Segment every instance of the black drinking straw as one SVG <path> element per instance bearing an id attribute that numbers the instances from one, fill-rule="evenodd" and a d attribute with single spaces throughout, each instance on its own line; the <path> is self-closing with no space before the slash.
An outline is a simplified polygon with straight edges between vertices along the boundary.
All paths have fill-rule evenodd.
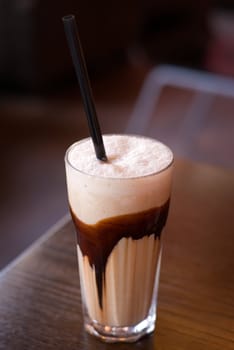
<path id="1" fill-rule="evenodd" d="M 99 123 L 93 99 L 91 87 L 89 79 L 86 65 L 82 48 L 78 32 L 74 15 L 67 15 L 62 18 L 64 25 L 65 32 L 72 59 L 76 74 L 79 84 L 81 93 L 88 122 L 89 130 L 94 146 L 95 152 L 98 159 L 103 161 L 107 161 L 105 150 Z"/>

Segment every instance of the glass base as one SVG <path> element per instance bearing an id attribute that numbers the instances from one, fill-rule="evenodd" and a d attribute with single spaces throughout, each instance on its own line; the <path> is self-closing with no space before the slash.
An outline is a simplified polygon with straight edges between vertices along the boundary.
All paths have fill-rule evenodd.
<path id="1" fill-rule="evenodd" d="M 155 328 L 156 317 L 148 316 L 147 318 L 136 325 L 123 327 L 105 326 L 100 324 L 95 321 L 90 320 L 85 322 L 85 328 L 87 332 L 105 342 L 111 343 L 122 342 L 135 342 L 146 335 L 152 333 Z"/>

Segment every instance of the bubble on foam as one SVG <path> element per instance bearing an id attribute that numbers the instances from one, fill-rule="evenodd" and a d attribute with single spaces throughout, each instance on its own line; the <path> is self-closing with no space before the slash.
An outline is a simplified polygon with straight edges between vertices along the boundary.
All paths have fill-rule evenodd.
<path id="1" fill-rule="evenodd" d="M 143 137 L 124 135 L 104 135 L 103 139 L 108 159 L 108 162 L 99 161 L 96 157 L 93 145 L 90 138 L 77 143 L 70 149 L 69 156 L 69 161 L 72 165 L 74 167 L 81 171 L 89 174 L 103 177 L 124 178 L 143 176 L 158 172 L 164 169 L 172 162 L 173 156 L 169 148 L 160 142 L 153 139 Z"/>

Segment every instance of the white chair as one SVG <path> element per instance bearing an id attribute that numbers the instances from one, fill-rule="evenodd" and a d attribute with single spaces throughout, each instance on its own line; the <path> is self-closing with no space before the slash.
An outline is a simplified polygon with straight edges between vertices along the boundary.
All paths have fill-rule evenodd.
<path id="1" fill-rule="evenodd" d="M 167 65 L 163 65 L 157 67 L 150 71 L 144 82 L 128 124 L 126 132 L 130 133 L 143 134 L 160 139 L 168 144 L 173 150 L 176 155 L 231 167 L 234 165 L 234 156 L 231 155 L 234 149 L 234 79 L 200 71 Z M 170 105 L 169 112 L 163 114 L 158 109 L 163 95 L 167 86 L 190 94 L 189 103 L 183 104 L 183 100 L 181 103 L 181 111 L 177 121 L 174 119 L 170 126 L 170 124 L 174 109 L 175 100 L 171 101 L 169 97 L 166 103 Z M 232 115 L 225 119 L 226 115 L 219 115 L 220 120 L 217 123 L 217 115 L 214 123 L 212 124 L 211 110 L 214 109 L 218 98 L 223 98 L 222 104 L 221 114 L 230 114 L 230 109 Z M 218 152 L 218 143 L 222 138 L 222 152 Z M 201 138 L 209 140 L 204 142 L 203 149 L 201 146 Z M 229 113 L 225 112 L 225 105 L 229 105 Z M 230 155 L 226 159 L 226 150 Z M 208 143 L 212 143 L 212 147 L 208 147 Z M 219 125 L 224 125 L 221 131 Z M 212 128 L 215 124 L 215 133 Z M 218 113 L 213 110 L 213 115 Z"/>

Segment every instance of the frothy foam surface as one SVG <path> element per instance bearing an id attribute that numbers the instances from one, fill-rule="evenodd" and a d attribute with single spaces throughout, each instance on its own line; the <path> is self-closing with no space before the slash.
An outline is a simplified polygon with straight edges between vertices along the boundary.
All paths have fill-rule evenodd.
<path id="1" fill-rule="evenodd" d="M 108 162 L 104 162 L 97 160 L 92 142 L 90 138 L 77 143 L 71 148 L 68 157 L 68 159 L 71 165 L 81 171 L 89 174 L 103 177 L 120 178 L 124 178 L 144 176 L 158 172 L 168 167 L 168 165 L 172 162 L 173 156 L 171 150 L 163 144 L 155 140 L 148 138 L 136 136 L 122 135 L 104 135 L 103 139 L 108 159 Z"/>

